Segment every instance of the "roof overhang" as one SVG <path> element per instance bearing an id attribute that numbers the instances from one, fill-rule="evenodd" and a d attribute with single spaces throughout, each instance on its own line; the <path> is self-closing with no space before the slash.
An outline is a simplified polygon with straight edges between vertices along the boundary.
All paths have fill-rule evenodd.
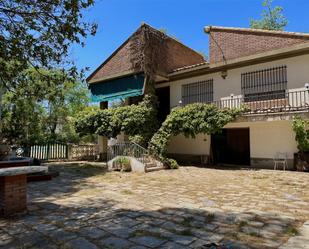
<path id="1" fill-rule="evenodd" d="M 170 80 L 174 80 L 201 75 L 202 74 L 206 74 L 235 68 L 252 65 L 260 63 L 292 57 L 307 54 L 309 54 L 309 42 L 305 42 L 300 44 L 285 48 L 270 51 L 258 54 L 248 56 L 229 60 L 223 62 L 211 64 L 206 64 L 199 66 L 178 71 L 170 73 L 169 76 Z"/>
<path id="2" fill-rule="evenodd" d="M 126 71 L 111 75 L 104 77 L 103 77 L 92 79 L 87 80 L 87 83 L 90 84 L 101 83 L 112 80 L 125 77 L 132 75 L 142 73 L 135 70 L 129 70 L 127 71 Z"/>
<path id="3" fill-rule="evenodd" d="M 227 31 L 234 32 L 253 33 L 258 33 L 263 35 L 268 34 L 282 36 L 305 37 L 309 37 L 309 33 L 297 32 L 292 32 L 277 30 L 272 30 L 258 29 L 246 28 L 232 27 L 212 26 L 207 26 L 205 27 L 204 28 L 204 32 L 208 34 L 212 31 Z"/>

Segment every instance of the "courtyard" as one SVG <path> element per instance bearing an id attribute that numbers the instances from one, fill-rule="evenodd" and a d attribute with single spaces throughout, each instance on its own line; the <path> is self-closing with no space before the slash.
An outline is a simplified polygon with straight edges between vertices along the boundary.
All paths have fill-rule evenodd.
<path id="1" fill-rule="evenodd" d="M 134 173 L 107 172 L 105 167 L 87 163 L 49 163 L 49 167 L 60 172 L 60 176 L 50 181 L 28 183 L 28 214 L 10 219 L 0 219 L 0 248 L 81 248 L 85 249 L 108 248 L 204 248 L 210 243 L 223 244 L 228 248 L 308 248 L 309 242 L 309 174 L 299 172 L 237 169 L 215 169 L 191 167 L 181 167 L 177 170 L 167 170 L 144 174 Z"/>

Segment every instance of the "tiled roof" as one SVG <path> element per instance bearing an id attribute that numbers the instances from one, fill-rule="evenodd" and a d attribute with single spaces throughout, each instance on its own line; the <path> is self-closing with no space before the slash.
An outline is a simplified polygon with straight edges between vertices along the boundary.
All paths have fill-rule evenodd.
<path id="1" fill-rule="evenodd" d="M 256 29 L 246 28 L 232 27 L 214 26 L 206 26 L 204 29 L 205 32 L 208 33 L 212 30 L 216 30 L 235 31 L 248 32 L 252 32 L 268 34 L 272 34 L 285 35 L 294 36 L 309 37 L 309 33 L 297 32 L 280 31 L 272 30 Z"/>
<path id="2" fill-rule="evenodd" d="M 176 72 L 184 70 L 189 69 L 195 68 L 200 66 L 210 64 L 206 61 L 201 63 L 191 65 L 178 68 L 175 69 L 171 72 Z"/>

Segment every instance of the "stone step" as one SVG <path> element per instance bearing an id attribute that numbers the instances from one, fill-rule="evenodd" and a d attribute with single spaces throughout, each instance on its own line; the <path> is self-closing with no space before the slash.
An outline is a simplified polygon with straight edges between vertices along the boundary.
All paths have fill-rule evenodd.
<path id="1" fill-rule="evenodd" d="M 147 173 L 148 172 L 152 172 L 157 171 L 165 169 L 164 168 L 160 166 L 158 167 L 159 166 L 156 166 L 152 167 L 145 167 L 145 172 Z"/>
<path id="2" fill-rule="evenodd" d="M 158 166 L 153 162 L 145 162 L 144 164 L 146 168 L 151 167 L 153 167 Z"/>

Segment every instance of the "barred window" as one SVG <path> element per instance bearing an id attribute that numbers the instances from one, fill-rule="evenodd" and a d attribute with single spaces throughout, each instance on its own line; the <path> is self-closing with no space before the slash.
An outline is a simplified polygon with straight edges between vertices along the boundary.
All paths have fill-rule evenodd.
<path id="1" fill-rule="evenodd" d="M 213 79 L 209 79 L 209 80 L 192 83 L 183 85 L 182 88 L 182 102 L 185 106 L 187 104 L 200 102 L 201 103 L 208 103 L 213 102 Z"/>
<path id="2" fill-rule="evenodd" d="M 270 68 L 268 69 L 245 73 L 241 74 L 241 88 L 244 99 L 245 102 L 267 100 L 276 99 L 280 99 L 285 98 L 285 92 L 287 88 L 287 66 L 279 66 L 281 67 Z"/>

